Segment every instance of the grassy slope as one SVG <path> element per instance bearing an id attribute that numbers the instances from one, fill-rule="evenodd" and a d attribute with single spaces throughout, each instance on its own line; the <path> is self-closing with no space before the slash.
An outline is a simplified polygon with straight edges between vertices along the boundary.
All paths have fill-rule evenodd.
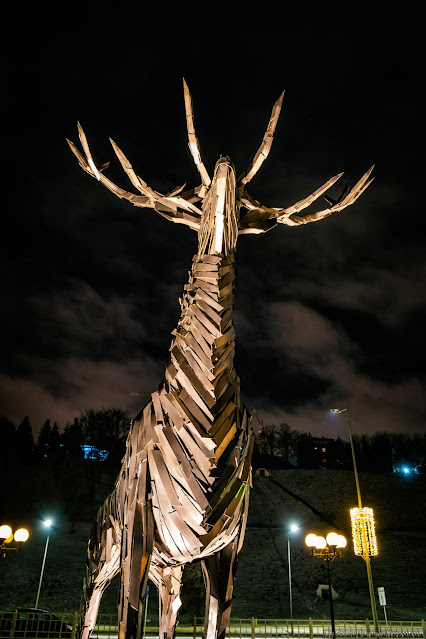
<path id="1" fill-rule="evenodd" d="M 297 521 L 302 527 L 303 533 L 292 536 L 291 547 L 294 617 L 329 617 L 328 601 L 319 601 L 315 591 L 320 583 L 327 583 L 324 562 L 310 556 L 303 542 L 306 532 L 327 533 L 331 528 L 320 517 L 266 478 L 256 474 L 254 480 L 246 539 L 240 559 L 234 594 L 233 616 L 284 617 L 289 617 L 289 602 L 286 525 Z M 361 474 L 360 481 L 364 505 L 374 507 L 379 545 L 379 556 L 372 561 L 374 586 L 385 586 L 388 603 L 388 619 L 417 619 L 426 617 L 425 586 L 426 574 L 426 476 L 402 478 L 395 475 Z M 75 534 L 69 534 L 69 524 L 60 524 L 51 536 L 39 606 L 51 610 L 70 611 L 78 609 L 85 559 L 85 552 L 90 525 L 82 522 L 77 525 Z M 271 477 L 301 497 L 341 528 L 343 533 L 350 539 L 349 508 L 357 504 L 353 473 L 344 471 L 271 470 Z M 10 555 L 0 563 L 0 610 L 34 606 L 46 535 L 34 522 L 31 538 L 22 552 Z M 371 615 L 365 566 L 362 559 L 354 556 L 349 546 L 343 558 L 332 563 L 332 582 L 339 596 L 335 603 L 336 618 L 364 618 Z M 113 584 L 104 595 L 102 611 L 114 612 L 116 604 L 116 590 Z M 156 601 L 152 592 L 149 615 L 155 617 Z"/>

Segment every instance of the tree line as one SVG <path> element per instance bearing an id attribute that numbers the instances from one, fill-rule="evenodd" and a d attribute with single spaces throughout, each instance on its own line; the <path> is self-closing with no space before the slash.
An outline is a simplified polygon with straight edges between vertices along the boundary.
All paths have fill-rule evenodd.
<path id="1" fill-rule="evenodd" d="M 265 425 L 261 424 L 257 432 L 257 449 L 255 453 L 255 464 L 285 468 L 323 468 L 351 470 L 353 466 L 350 442 L 339 438 L 313 437 L 311 433 L 295 431 L 287 423 Z M 353 441 L 358 469 L 362 472 L 391 472 L 422 473 L 426 472 L 426 434 L 391 433 L 382 431 L 369 435 L 353 435 Z"/>
<path id="2" fill-rule="evenodd" d="M 47 510 L 65 514 L 73 527 L 73 522 L 93 518 L 93 501 L 101 501 L 103 497 L 101 484 L 105 481 L 105 493 L 109 491 L 113 480 L 119 469 L 130 424 L 130 414 L 119 408 L 107 408 L 100 410 L 86 410 L 63 428 L 47 419 L 35 438 L 30 420 L 26 415 L 17 426 L 8 417 L 0 416 L 0 479 L 3 491 L 0 507 L 0 517 L 43 515 Z"/>
<path id="3" fill-rule="evenodd" d="M 0 507 L 0 516 L 26 513 L 28 517 L 45 511 L 61 511 L 72 522 L 91 519 L 95 508 L 94 502 L 100 502 L 109 491 L 119 470 L 130 422 L 130 414 L 119 408 L 107 408 L 100 410 L 86 410 L 63 428 L 47 419 L 35 438 L 28 415 L 17 425 L 5 416 L 0 417 L 0 479 L 3 491 Z M 259 423 L 253 462 L 254 467 L 352 469 L 352 457 L 350 444 L 344 440 L 313 436 L 309 433 L 297 431 L 285 423 L 264 425 Z M 410 472 L 426 472 L 426 435 L 379 432 L 372 435 L 353 436 L 353 440 L 358 467 L 361 472 L 389 472 L 406 469 Z"/>

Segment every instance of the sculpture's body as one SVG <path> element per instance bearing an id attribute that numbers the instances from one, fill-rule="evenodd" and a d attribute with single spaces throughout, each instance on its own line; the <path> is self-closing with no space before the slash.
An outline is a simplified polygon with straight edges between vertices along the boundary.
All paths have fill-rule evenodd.
<path id="1" fill-rule="evenodd" d="M 202 162 L 194 129 L 191 99 L 185 83 L 185 100 L 190 148 L 202 180 L 201 187 L 180 195 L 182 188 L 164 196 L 154 191 L 135 174 L 129 162 L 113 142 L 114 148 L 128 176 L 141 195 L 135 195 L 116 187 L 94 164 L 83 131 L 79 128 L 85 157 L 70 143 L 82 167 L 120 197 L 127 199 L 137 206 L 153 208 L 172 221 L 185 224 L 198 231 L 198 249 L 181 304 L 182 312 L 172 343 L 164 380 L 149 402 L 132 423 L 122 467 L 114 490 L 99 511 L 89 544 L 89 554 L 85 588 L 85 616 L 82 638 L 87 639 L 94 625 L 103 591 L 117 573 L 121 571 L 119 606 L 119 638 L 140 636 L 141 614 L 148 577 L 158 586 L 160 606 L 160 639 L 173 636 L 180 604 L 180 587 L 184 564 L 201 559 L 206 587 L 206 615 L 204 639 L 223 639 L 230 614 L 234 576 L 247 518 L 253 442 L 249 415 L 240 398 L 240 383 L 233 364 L 235 335 L 234 324 L 234 254 L 239 234 L 264 232 L 281 223 L 291 226 L 320 219 L 353 203 L 369 183 L 370 170 L 351 191 L 346 191 L 329 209 L 301 218 L 297 214 L 325 192 L 341 175 L 334 177 L 309 197 L 286 209 L 264 207 L 246 193 L 245 186 L 257 171 L 269 152 L 283 97 L 276 102 L 263 142 L 248 171 L 238 178 L 228 158 L 220 158 L 211 180 Z M 201 201 L 202 209 L 194 204 Z"/>

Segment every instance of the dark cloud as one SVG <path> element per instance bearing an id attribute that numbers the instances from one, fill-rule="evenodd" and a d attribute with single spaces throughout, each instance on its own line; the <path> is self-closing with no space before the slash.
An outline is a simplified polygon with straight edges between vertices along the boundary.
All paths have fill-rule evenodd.
<path id="1" fill-rule="evenodd" d="M 354 206 L 321 222 L 297 228 L 279 228 L 262 236 L 240 237 L 237 256 L 237 361 L 247 404 L 268 421 L 288 421 L 293 427 L 331 434 L 337 431 L 327 409 L 338 402 L 352 407 L 355 430 L 423 430 L 425 423 L 425 379 L 421 345 L 425 314 L 424 222 L 421 205 L 420 149 L 417 140 L 421 122 L 414 33 L 406 31 L 405 16 L 370 12 L 365 21 L 354 7 L 345 14 L 312 7 L 309 13 L 287 3 L 285 21 L 275 21 L 264 8 L 234 17 L 230 7 L 203 22 L 200 12 L 196 29 L 179 7 L 165 16 L 105 10 L 94 22 L 85 14 L 84 27 L 72 15 L 59 31 L 43 27 L 41 14 L 20 27 L 20 57 L 9 56 L 4 142 L 7 164 L 5 205 L 3 215 L 0 411 L 18 420 L 28 413 L 36 426 L 49 417 L 63 424 L 84 408 L 115 404 L 136 412 L 160 381 L 174 326 L 179 318 L 179 300 L 197 243 L 194 232 L 116 199 L 81 171 L 67 147 L 65 137 L 77 140 L 76 119 L 84 125 L 96 162 L 112 161 L 107 175 L 126 189 L 130 187 L 108 143 L 112 136 L 150 186 L 164 193 L 178 184 L 198 185 L 198 175 L 187 148 L 181 79 L 185 75 L 193 95 L 197 130 L 206 166 L 210 169 L 220 154 L 230 154 L 239 171 L 245 169 L 259 146 L 275 99 L 286 88 L 284 106 L 271 154 L 250 186 L 250 193 L 266 205 L 287 206 L 304 197 L 342 169 L 346 173 L 330 194 L 337 196 L 346 179 L 352 186 L 375 161 L 375 182 Z"/>

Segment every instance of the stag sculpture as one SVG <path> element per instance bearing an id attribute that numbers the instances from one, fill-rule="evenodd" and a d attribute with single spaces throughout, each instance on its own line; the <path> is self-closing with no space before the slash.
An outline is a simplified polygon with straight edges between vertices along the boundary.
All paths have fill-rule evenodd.
<path id="1" fill-rule="evenodd" d="M 153 208 L 168 220 L 189 226 L 198 233 L 198 246 L 181 302 L 181 315 L 173 336 L 163 381 L 148 403 L 132 421 L 121 470 L 113 490 L 99 510 L 90 536 L 84 591 L 84 619 L 81 636 L 88 639 L 95 623 L 102 594 L 116 574 L 120 573 L 118 624 L 120 639 L 139 639 L 148 578 L 159 588 L 159 639 L 172 639 L 177 624 L 183 566 L 200 560 L 206 588 L 204 639 L 223 639 L 230 616 L 234 578 L 246 527 L 251 479 L 251 460 L 254 441 L 249 414 L 241 399 L 240 384 L 234 365 L 235 338 L 234 317 L 234 261 L 238 235 L 266 232 L 279 225 L 295 226 L 317 221 L 354 203 L 370 183 L 371 168 L 352 189 L 345 189 L 337 200 L 327 199 L 328 207 L 310 215 L 302 212 L 328 190 L 343 174 L 335 175 L 309 196 L 286 208 L 266 207 L 249 195 L 246 187 L 269 154 L 282 104 L 284 92 L 274 105 L 264 138 L 249 168 L 238 177 L 229 157 L 219 157 L 211 177 L 203 163 L 194 125 L 192 99 L 184 80 L 184 97 L 190 150 L 201 178 L 201 185 L 185 192 L 183 186 L 165 195 L 154 190 L 134 172 L 131 163 L 111 139 L 115 153 L 137 193 L 123 190 L 104 175 L 106 165 L 96 168 L 83 129 L 77 124 L 84 156 L 69 139 L 69 144 L 81 167 L 116 195 L 139 207 Z"/>

